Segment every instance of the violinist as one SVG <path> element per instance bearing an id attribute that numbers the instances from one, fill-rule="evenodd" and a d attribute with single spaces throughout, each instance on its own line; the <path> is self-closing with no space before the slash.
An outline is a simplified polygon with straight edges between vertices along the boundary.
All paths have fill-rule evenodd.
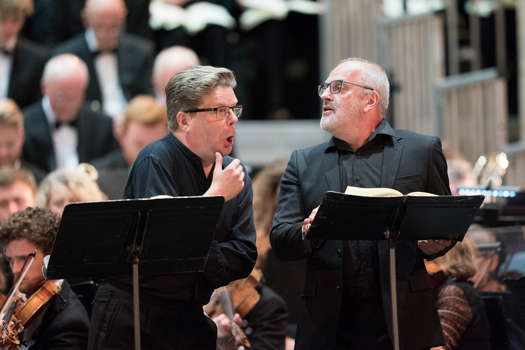
<path id="1" fill-rule="evenodd" d="M 285 301 L 262 281 L 262 271 L 256 268 L 247 278 L 231 282 L 223 289 L 215 292 L 210 303 L 205 306 L 205 311 L 211 315 L 218 328 L 218 339 L 217 348 L 221 350 L 237 350 L 241 349 L 262 350 L 285 350 L 285 343 L 288 313 Z M 219 297 L 215 298 L 216 293 L 228 293 L 229 302 L 224 302 L 224 298 Z M 241 334 L 237 334 L 234 323 L 239 324 Z M 227 310 L 230 302 L 233 310 Z"/>
<path id="2" fill-rule="evenodd" d="M 44 273 L 45 271 L 44 256 L 50 255 L 59 224 L 59 217 L 47 209 L 30 207 L 15 213 L 4 223 L 0 227 L 0 241 L 14 278 L 14 287 L 18 286 L 18 290 L 13 290 L 9 296 L 13 296 L 15 308 L 9 319 L 1 320 L 0 349 L 27 349 L 32 350 L 47 349 L 86 349 L 89 331 L 89 318 L 85 309 L 66 281 L 62 280 L 46 280 Z M 25 270 L 24 279 L 20 279 L 23 268 Z M 25 267 L 28 260 L 32 260 L 30 267 Z M 8 298 L 8 303 L 13 299 Z M 9 333 L 14 330 L 14 334 Z"/>

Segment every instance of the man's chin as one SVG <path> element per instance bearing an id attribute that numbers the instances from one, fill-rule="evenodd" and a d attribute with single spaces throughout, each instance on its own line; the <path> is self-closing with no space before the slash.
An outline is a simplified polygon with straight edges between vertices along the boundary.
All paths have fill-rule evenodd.
<path id="1" fill-rule="evenodd" d="M 332 128 L 332 124 L 333 124 L 331 120 L 327 116 L 323 116 L 320 120 L 320 125 L 321 129 L 322 129 L 328 132 L 331 132 Z"/>

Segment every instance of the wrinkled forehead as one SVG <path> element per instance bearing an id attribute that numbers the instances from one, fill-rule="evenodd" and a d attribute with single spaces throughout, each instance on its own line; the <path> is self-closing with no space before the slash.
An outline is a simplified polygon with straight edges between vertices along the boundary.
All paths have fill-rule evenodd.
<path id="1" fill-rule="evenodd" d="M 357 65 L 350 62 L 345 62 L 347 63 L 342 63 L 335 67 L 330 73 L 327 79 L 326 78 L 326 82 L 330 82 L 336 80 L 354 81 L 358 81 L 359 75 L 360 77 L 360 72 Z"/>

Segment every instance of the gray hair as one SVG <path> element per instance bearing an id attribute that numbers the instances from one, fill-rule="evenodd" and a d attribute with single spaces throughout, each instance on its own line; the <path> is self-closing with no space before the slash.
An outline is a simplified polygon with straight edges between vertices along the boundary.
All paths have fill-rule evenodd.
<path id="1" fill-rule="evenodd" d="M 380 95 L 380 111 L 383 117 L 385 115 L 389 105 L 390 85 L 387 74 L 382 67 L 375 63 L 366 60 L 366 59 L 355 57 L 351 57 L 341 61 L 340 64 L 349 63 L 356 65 L 356 70 L 360 71 L 359 83 L 372 88 Z"/>
<path id="2" fill-rule="evenodd" d="M 26 17 L 32 15 L 34 12 L 34 7 L 33 0 L 0 0 L 0 12 L 5 12 L 9 14 L 13 14 L 18 13 L 22 14 Z"/>
<path id="3" fill-rule="evenodd" d="M 215 88 L 219 86 L 225 86 L 235 88 L 236 84 L 234 73 L 230 70 L 226 68 L 209 66 L 192 66 L 174 75 L 169 81 L 165 88 L 169 130 L 174 131 L 178 127 L 176 118 L 177 112 L 195 108 L 201 103 L 201 99 L 208 94 Z"/>

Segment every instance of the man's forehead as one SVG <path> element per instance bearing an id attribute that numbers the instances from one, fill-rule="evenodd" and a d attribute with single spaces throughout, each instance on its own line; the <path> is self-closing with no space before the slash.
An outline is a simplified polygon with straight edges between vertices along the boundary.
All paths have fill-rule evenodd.
<path id="1" fill-rule="evenodd" d="M 24 19 L 25 15 L 23 11 L 18 9 L 8 8 L 4 8 L 0 7 L 0 20 L 10 19 L 14 19 L 19 20 Z"/>
<path id="2" fill-rule="evenodd" d="M 360 73 L 358 69 L 357 65 L 350 62 L 346 62 L 340 64 L 331 71 L 327 81 L 340 80 L 349 80 L 353 79 L 358 78 Z"/>
<path id="3" fill-rule="evenodd" d="M 214 88 L 206 95 L 201 98 L 201 105 L 221 105 L 228 106 L 237 102 L 236 96 L 232 87 L 220 85 Z"/>
<path id="4" fill-rule="evenodd" d="M 24 257 L 34 252 L 37 253 L 41 250 L 26 238 L 18 238 L 20 239 L 15 239 L 9 242 L 5 247 L 5 255 L 10 258 L 20 257 Z"/>
<path id="5" fill-rule="evenodd" d="M 19 181 L 15 181 L 15 182 L 9 185 L 5 186 L 0 186 L 0 200 L 3 199 L 15 197 L 18 198 L 23 197 L 23 195 L 27 192 L 32 192 L 32 190 L 30 186 L 23 182 Z"/>
<path id="6" fill-rule="evenodd" d="M 18 126 L 12 125 L 0 125 L 0 133 L 2 136 L 1 138 L 11 138 L 11 139 L 20 137 L 21 135 L 22 128 Z M 0 138 L 0 143 L 2 141 Z"/>

